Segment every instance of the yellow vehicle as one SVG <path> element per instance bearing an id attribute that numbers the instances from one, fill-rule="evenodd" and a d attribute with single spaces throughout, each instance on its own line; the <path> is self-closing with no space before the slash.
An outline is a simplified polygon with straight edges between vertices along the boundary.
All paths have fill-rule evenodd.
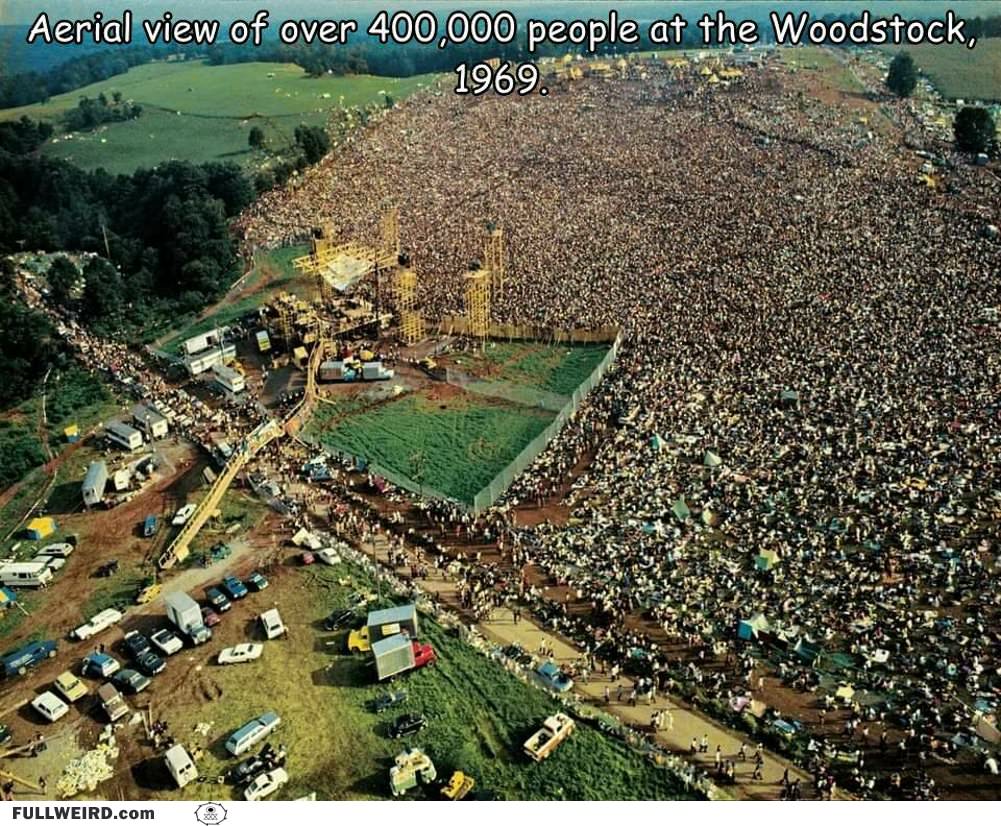
<path id="1" fill-rule="evenodd" d="M 156 599 L 161 594 L 161 586 L 157 583 L 152 583 L 141 588 L 135 600 L 135 605 L 144 605 Z"/>
<path id="2" fill-rule="evenodd" d="M 54 682 L 54 687 L 57 693 L 65 698 L 68 702 L 72 703 L 88 695 L 88 689 L 79 679 L 70 672 L 66 671 L 59 675 Z"/>
<path id="3" fill-rule="evenodd" d="M 348 649 L 350 653 L 361 653 L 371 651 L 371 646 L 369 630 L 367 626 L 363 626 L 362 628 L 351 631 L 348 637 Z"/>
<path id="4" fill-rule="evenodd" d="M 461 771 L 455 771 L 442 789 L 441 794 L 444 799 L 455 801 L 462 800 L 475 787 L 475 780 Z"/>

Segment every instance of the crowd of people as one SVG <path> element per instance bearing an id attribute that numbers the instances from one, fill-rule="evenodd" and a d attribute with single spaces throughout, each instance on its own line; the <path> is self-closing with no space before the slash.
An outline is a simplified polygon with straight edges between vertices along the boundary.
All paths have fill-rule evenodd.
<path id="1" fill-rule="evenodd" d="M 508 282 L 492 306 L 495 319 L 565 328 L 620 324 L 625 340 L 615 366 L 572 421 L 510 490 L 502 509 L 466 526 L 489 533 L 518 571 L 543 571 L 545 583 L 498 574 L 471 575 L 470 598 L 500 587 L 528 602 L 556 629 L 658 681 L 731 704 L 782 682 L 808 699 L 787 710 L 792 717 L 849 681 L 855 693 L 836 719 L 806 719 L 819 778 L 835 763 L 846 767 L 850 791 L 865 794 L 875 779 L 868 761 L 899 769 L 886 780 L 885 793 L 933 796 L 932 769 L 982 750 L 983 767 L 997 748 L 996 716 L 1001 698 L 1001 579 L 997 527 L 1001 512 L 1001 334 L 1001 245 L 986 229 L 1001 206 L 1000 178 L 941 145 L 922 144 L 944 163 L 922 179 L 922 159 L 900 139 L 921 134 L 906 104 L 863 107 L 818 102 L 778 65 L 748 70 L 739 82 L 710 87 L 698 71 L 670 79 L 651 63 L 645 79 L 568 83 L 524 100 L 418 95 L 310 172 L 296 191 L 271 193 L 252 207 L 240 225 L 251 245 L 301 236 L 327 216 L 349 237 L 371 236 L 381 207 L 401 205 L 401 235 L 419 273 L 421 305 L 429 319 L 463 311 L 462 271 L 476 257 L 488 221 L 505 228 Z M 586 459 L 589 464 L 563 502 L 571 517 L 524 529 L 516 524 L 518 505 L 538 504 L 567 485 L 569 471 Z"/>

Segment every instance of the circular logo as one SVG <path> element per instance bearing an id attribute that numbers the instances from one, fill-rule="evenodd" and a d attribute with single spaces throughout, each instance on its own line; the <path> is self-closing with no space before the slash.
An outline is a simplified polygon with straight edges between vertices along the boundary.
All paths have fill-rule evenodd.
<path id="1" fill-rule="evenodd" d="M 221 804 L 213 802 L 208 802 L 198 806 L 195 812 L 196 820 L 200 823 L 206 826 L 213 826 L 220 823 L 225 820 L 227 815 L 226 810 Z"/>

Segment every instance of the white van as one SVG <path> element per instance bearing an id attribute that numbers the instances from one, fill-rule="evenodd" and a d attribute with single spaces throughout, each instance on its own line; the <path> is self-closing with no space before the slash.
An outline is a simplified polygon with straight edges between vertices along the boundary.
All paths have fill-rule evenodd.
<path id="1" fill-rule="evenodd" d="M 37 588 L 44 587 L 53 580 L 53 572 L 45 562 L 21 562 L 7 564 L 0 567 L 0 584 L 12 587 L 33 587 Z"/>
<path id="2" fill-rule="evenodd" d="M 277 609 L 270 609 L 260 615 L 260 622 L 266 635 L 267 639 L 274 639 L 285 635 L 286 629 Z"/>
<path id="3" fill-rule="evenodd" d="M 176 744 L 167 750 L 164 757 L 167 769 L 180 789 L 198 777 L 197 769 L 192 759 L 181 744 Z"/>

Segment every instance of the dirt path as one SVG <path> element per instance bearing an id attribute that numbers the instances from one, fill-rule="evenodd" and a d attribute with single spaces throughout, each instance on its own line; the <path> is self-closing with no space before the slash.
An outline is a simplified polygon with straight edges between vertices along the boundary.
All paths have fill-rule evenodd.
<path id="1" fill-rule="evenodd" d="M 736 761 L 740 745 L 746 744 L 749 759 L 754 751 L 755 743 L 707 717 L 674 696 L 659 696 L 652 705 L 644 701 L 632 706 L 627 702 L 631 683 L 626 677 L 612 684 L 604 674 L 594 674 L 586 684 L 576 683 L 574 690 L 599 707 L 604 707 L 604 691 L 607 686 L 612 696 L 608 711 L 632 726 L 648 730 L 654 710 L 666 709 L 669 713 L 670 726 L 656 735 L 657 741 L 671 751 L 685 757 L 712 774 L 714 769 L 714 752 L 719 744 L 724 758 Z M 503 608 L 493 612 L 492 618 L 475 626 L 486 636 L 500 645 L 518 643 L 528 652 L 537 652 L 543 641 L 553 649 L 556 663 L 567 664 L 580 660 L 584 653 L 568 641 L 545 630 L 525 614 L 518 623 L 509 609 Z M 788 770 L 790 780 L 799 779 L 804 798 L 813 796 L 811 778 L 807 773 L 780 756 L 765 750 L 761 781 L 752 779 L 754 765 L 751 759 L 737 765 L 737 786 L 728 788 L 738 799 L 757 800 L 775 800 L 779 798 L 783 773 Z M 454 609 L 458 610 L 459 600 L 456 582 L 446 577 L 435 577 L 436 571 L 432 569 L 432 576 L 418 581 L 420 586 Z M 387 543 L 378 542 L 361 546 L 388 568 Z M 689 756 L 692 740 L 700 741 L 704 735 L 708 740 L 708 752 Z M 618 685 L 624 686 L 621 702 L 615 702 Z"/>

